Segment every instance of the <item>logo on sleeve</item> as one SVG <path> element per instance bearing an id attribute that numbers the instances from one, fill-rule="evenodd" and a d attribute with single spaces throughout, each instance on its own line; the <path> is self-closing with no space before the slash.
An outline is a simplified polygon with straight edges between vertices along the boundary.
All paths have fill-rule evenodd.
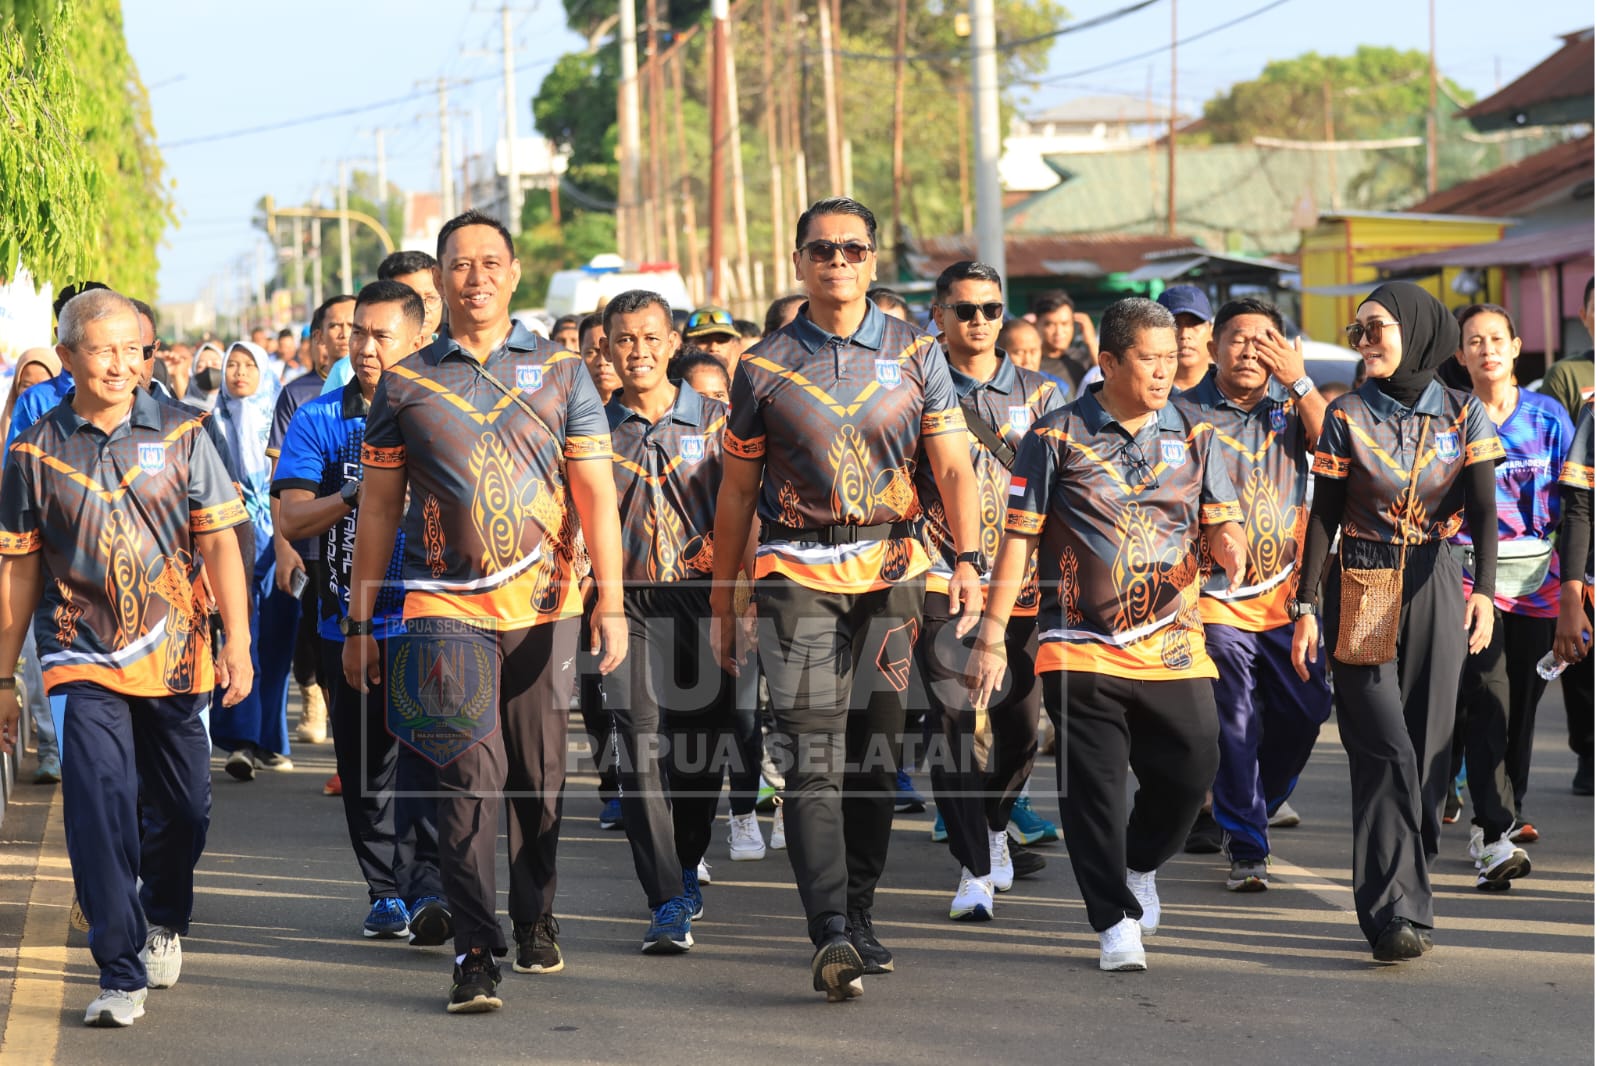
<path id="1" fill-rule="evenodd" d="M 1435 450 L 1439 457 L 1446 461 L 1453 461 L 1461 455 L 1460 438 L 1458 431 L 1453 431 L 1435 433 Z"/>
<path id="2" fill-rule="evenodd" d="M 158 474 L 166 468 L 166 458 L 167 444 L 160 442 L 140 443 L 138 447 L 138 459 L 141 470 L 148 475 Z"/>
<path id="3" fill-rule="evenodd" d="M 1171 469 L 1185 465 L 1187 458 L 1187 446 L 1183 440 L 1171 439 L 1163 439 L 1160 443 L 1160 453 L 1162 461 Z"/>
<path id="4" fill-rule="evenodd" d="M 887 359 L 877 359 L 875 363 L 877 383 L 886 389 L 894 389 L 902 383 L 902 372 L 898 361 Z"/>
<path id="5" fill-rule="evenodd" d="M 542 387 L 543 379 L 543 365 L 518 364 L 516 368 L 516 385 L 519 390 L 525 392 L 536 392 Z"/>
<path id="6" fill-rule="evenodd" d="M 679 455 L 686 463 L 699 463 L 705 456 L 705 438 L 701 436 L 688 436 L 680 439 L 679 450 Z"/>
<path id="7" fill-rule="evenodd" d="M 1009 406 L 1008 411 L 1008 423 L 1013 430 L 1019 433 L 1024 433 L 1031 427 L 1033 419 L 1027 406 Z"/>

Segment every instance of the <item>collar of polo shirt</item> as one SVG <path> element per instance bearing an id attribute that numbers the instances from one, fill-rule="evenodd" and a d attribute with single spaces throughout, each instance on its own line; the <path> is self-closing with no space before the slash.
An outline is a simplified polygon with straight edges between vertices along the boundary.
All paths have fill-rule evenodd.
<path id="1" fill-rule="evenodd" d="M 1218 384 L 1218 367 L 1213 363 L 1199 383 L 1187 390 L 1183 390 L 1182 396 L 1196 403 L 1213 406 L 1225 405 L 1248 414 L 1254 408 L 1246 409 L 1225 395 Z M 1258 401 L 1256 408 L 1263 402 L 1278 404 L 1293 398 L 1291 392 L 1277 378 L 1269 377 L 1262 401 Z"/>
<path id="2" fill-rule="evenodd" d="M 144 429 L 159 430 L 161 426 L 160 402 L 142 387 L 136 387 L 128 421 L 132 425 Z M 71 405 L 75 389 L 65 394 L 64 401 L 53 410 L 58 427 L 65 437 L 93 424 L 78 415 Z"/>
<path id="3" fill-rule="evenodd" d="M 665 417 L 670 421 L 692 426 L 699 426 L 703 408 L 703 397 L 685 383 L 680 383 L 674 404 Z M 624 404 L 621 398 L 623 394 L 619 388 L 605 406 L 611 428 L 615 429 L 631 419 L 644 420 L 644 416 Z"/>
<path id="4" fill-rule="evenodd" d="M 950 361 L 946 352 L 946 360 L 950 366 L 950 373 L 959 393 L 964 396 L 983 388 L 1000 393 L 1010 393 L 1014 388 L 1019 375 L 1019 369 L 1004 350 L 996 348 L 995 353 L 998 361 L 994 376 L 989 381 L 980 381 L 967 375 L 961 371 Z"/>
<path id="5" fill-rule="evenodd" d="M 1405 409 L 1399 402 L 1380 390 L 1375 379 L 1368 379 L 1356 390 L 1380 421 L 1386 420 Z M 1429 382 L 1416 402 L 1413 413 L 1427 415 L 1445 415 L 1443 387 L 1436 379 Z"/>
<path id="6" fill-rule="evenodd" d="M 888 318 L 872 301 L 868 300 L 866 314 L 856 331 L 848 338 L 838 338 L 819 327 L 806 316 L 810 303 L 803 304 L 791 324 L 795 337 L 806 349 L 809 354 L 814 354 L 824 345 L 836 339 L 842 342 L 873 350 L 882 349 Z"/>
<path id="7" fill-rule="evenodd" d="M 443 359 L 452 354 L 476 361 L 474 357 L 464 349 L 446 332 L 441 332 L 435 341 L 423 349 L 421 354 L 427 365 L 438 365 Z M 512 328 L 503 345 L 490 358 L 510 351 L 527 352 L 536 350 L 540 337 L 513 318 Z"/>
<path id="8" fill-rule="evenodd" d="M 1091 433 L 1100 433 L 1110 424 L 1122 425 L 1099 404 L 1098 395 L 1103 386 L 1103 382 L 1095 382 L 1085 389 L 1075 403 L 1080 416 Z M 1154 415 L 1139 432 L 1152 425 L 1161 430 L 1185 431 L 1184 421 L 1171 400 L 1167 404 L 1153 413 Z"/>

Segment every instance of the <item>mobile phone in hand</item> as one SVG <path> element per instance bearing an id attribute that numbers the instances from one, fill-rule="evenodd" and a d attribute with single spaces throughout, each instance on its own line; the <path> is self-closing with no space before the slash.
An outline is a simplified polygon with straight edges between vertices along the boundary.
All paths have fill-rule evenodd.
<path id="1" fill-rule="evenodd" d="M 301 597 L 309 581 L 309 577 L 305 569 L 296 569 L 291 576 L 290 587 L 290 594 L 297 599 Z"/>

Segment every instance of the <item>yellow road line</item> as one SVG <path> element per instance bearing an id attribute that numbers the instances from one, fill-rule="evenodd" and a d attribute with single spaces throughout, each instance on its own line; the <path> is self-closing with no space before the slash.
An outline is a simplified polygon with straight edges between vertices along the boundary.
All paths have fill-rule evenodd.
<path id="1" fill-rule="evenodd" d="M 54 1064 L 59 1042 L 65 986 L 67 923 L 73 895 L 70 865 L 65 848 L 61 790 L 57 789 L 49 807 L 29 898 L 22 939 L 18 949 L 16 976 L 9 1013 L 0 1042 L 0 1057 L 43 1066 Z"/>

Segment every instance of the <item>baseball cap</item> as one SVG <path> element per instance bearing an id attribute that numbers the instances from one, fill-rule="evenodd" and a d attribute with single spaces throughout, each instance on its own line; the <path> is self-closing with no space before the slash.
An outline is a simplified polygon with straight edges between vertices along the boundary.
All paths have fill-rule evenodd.
<path id="1" fill-rule="evenodd" d="M 1175 316 L 1187 313 L 1206 321 L 1213 319 L 1213 311 L 1208 298 L 1202 289 L 1191 285 L 1179 285 L 1165 289 L 1156 300 Z"/>
<path id="2" fill-rule="evenodd" d="M 730 311 L 716 307 L 705 307 L 692 312 L 685 323 L 684 336 L 690 338 L 718 335 L 736 337 L 742 336 Z"/>

